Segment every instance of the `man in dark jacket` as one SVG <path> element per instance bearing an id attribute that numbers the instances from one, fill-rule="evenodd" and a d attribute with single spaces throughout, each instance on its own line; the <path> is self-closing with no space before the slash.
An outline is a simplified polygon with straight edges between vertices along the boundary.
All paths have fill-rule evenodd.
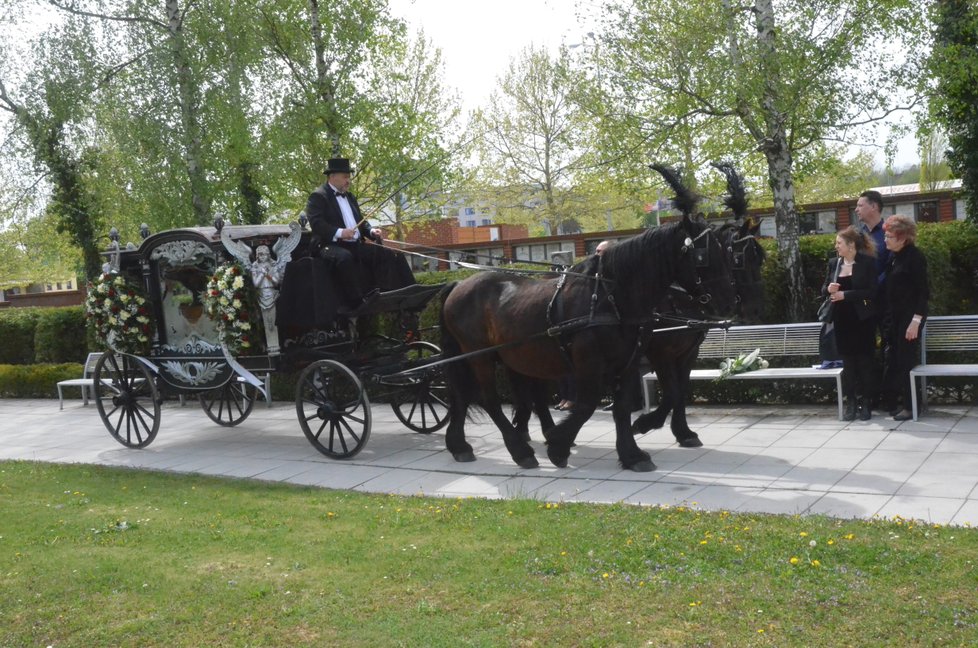
<path id="1" fill-rule="evenodd" d="M 310 195 L 305 210 L 313 234 L 312 251 L 331 265 L 351 311 L 361 310 L 377 296 L 379 290 L 391 290 L 414 284 L 416 279 L 403 255 L 383 247 L 383 233 L 381 229 L 371 227 L 362 216 L 355 196 L 348 192 L 353 171 L 347 158 L 333 158 L 328 160 L 324 173 L 328 180 Z M 373 244 L 364 243 L 369 239 Z"/>

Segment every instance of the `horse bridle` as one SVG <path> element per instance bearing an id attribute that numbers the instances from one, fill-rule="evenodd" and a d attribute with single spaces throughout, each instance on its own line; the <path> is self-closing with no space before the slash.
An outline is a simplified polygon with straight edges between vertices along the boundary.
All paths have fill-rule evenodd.
<path id="1" fill-rule="evenodd" d="M 711 227 L 706 227 L 695 237 L 686 237 L 682 250 L 683 254 L 690 253 L 694 256 L 694 268 L 705 268 L 710 266 L 709 240 L 713 231 Z M 702 306 L 712 302 L 712 294 L 707 288 L 710 283 L 723 280 L 719 277 L 711 277 L 705 283 L 697 272 L 695 285 L 697 294 L 693 295 L 682 286 L 674 282 L 670 287 L 672 291 L 688 294 L 696 299 Z M 702 247 L 698 247 L 696 243 L 705 236 L 707 240 Z"/>

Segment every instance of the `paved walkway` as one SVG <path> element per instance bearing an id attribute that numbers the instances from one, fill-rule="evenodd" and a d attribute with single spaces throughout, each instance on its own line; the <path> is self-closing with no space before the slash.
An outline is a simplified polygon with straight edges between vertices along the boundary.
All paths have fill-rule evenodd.
<path id="1" fill-rule="evenodd" d="M 552 501 L 623 502 L 647 505 L 684 505 L 700 509 L 799 514 L 818 513 L 847 518 L 904 517 L 942 524 L 978 525 L 978 407 L 937 406 L 913 423 L 879 418 L 849 424 L 836 420 L 834 406 L 764 407 L 691 407 L 689 421 L 706 445 L 699 449 L 679 449 L 666 429 L 639 438 L 640 447 L 652 453 L 658 471 L 639 474 L 621 470 L 617 463 L 611 415 L 599 411 L 580 434 L 567 469 L 550 466 L 542 441 L 533 441 L 542 466 L 526 471 L 513 464 L 489 419 L 469 423 L 466 431 L 478 459 L 475 463 L 457 464 L 445 450 L 443 434 L 418 435 L 401 426 L 388 406 L 374 405 L 373 432 L 364 450 L 351 460 L 337 461 L 318 454 L 302 435 L 292 403 L 258 404 L 250 418 L 236 428 L 224 428 L 212 423 L 196 405 L 164 404 L 158 438 L 145 450 L 126 449 L 111 438 L 93 406 L 70 400 L 61 412 L 53 400 L 0 400 L 0 458 L 119 466 L 285 482 L 331 488 L 415 495 L 500 498 L 523 497 Z M 535 440 L 542 439 L 538 429 L 530 429 Z"/>

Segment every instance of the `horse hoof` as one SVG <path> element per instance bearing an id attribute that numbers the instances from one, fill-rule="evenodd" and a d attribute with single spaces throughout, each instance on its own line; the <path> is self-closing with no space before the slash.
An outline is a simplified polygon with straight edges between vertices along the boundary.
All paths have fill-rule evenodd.
<path id="1" fill-rule="evenodd" d="M 526 469 L 530 469 L 539 467 L 539 463 L 535 456 L 531 455 L 520 460 L 516 462 L 520 467 Z"/>
<path id="2" fill-rule="evenodd" d="M 628 467 L 628 469 L 637 472 L 651 472 L 656 470 L 656 466 L 653 461 L 649 459 L 640 461 Z"/>
<path id="3" fill-rule="evenodd" d="M 565 468 L 568 464 L 568 455 L 564 455 L 553 452 L 548 449 L 548 457 L 553 465 L 560 468 Z"/>
<path id="4" fill-rule="evenodd" d="M 477 459 L 472 451 L 467 451 L 463 452 L 455 453 L 453 454 L 455 461 L 462 463 L 473 462 Z"/>
<path id="5" fill-rule="evenodd" d="M 683 439 L 678 441 L 679 446 L 685 448 L 696 448 L 704 446 L 702 442 L 698 437 L 694 436 L 689 438 Z"/>
<path id="6" fill-rule="evenodd" d="M 634 426 L 631 428 L 631 432 L 633 436 L 637 436 L 641 434 L 645 434 L 650 430 L 648 429 L 643 429 L 637 426 Z"/>

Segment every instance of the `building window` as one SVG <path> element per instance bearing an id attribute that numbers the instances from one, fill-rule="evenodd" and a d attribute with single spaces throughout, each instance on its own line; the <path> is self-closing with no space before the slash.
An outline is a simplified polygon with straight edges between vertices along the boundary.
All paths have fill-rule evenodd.
<path id="1" fill-rule="evenodd" d="M 914 205 L 915 218 L 917 222 L 931 222 L 935 223 L 939 221 L 938 202 L 921 202 Z"/>
<path id="2" fill-rule="evenodd" d="M 467 216 L 471 216 L 475 214 L 475 209 L 471 207 L 465 207 L 464 210 L 464 215 Z"/>
<path id="3" fill-rule="evenodd" d="M 487 218 L 483 218 L 481 222 L 482 225 L 485 226 L 491 225 L 491 219 Z"/>
<path id="4" fill-rule="evenodd" d="M 466 220 L 465 222 L 465 226 L 468 227 L 474 227 L 476 226 L 476 222 L 473 218 L 473 220 Z"/>
<path id="5" fill-rule="evenodd" d="M 805 212 L 798 215 L 798 228 L 799 234 L 814 234 L 818 233 L 818 216 L 816 212 Z"/>
<path id="6" fill-rule="evenodd" d="M 68 281 L 66 285 L 66 289 L 68 290 L 72 290 L 73 288 L 72 283 L 73 283 L 72 281 Z"/>

